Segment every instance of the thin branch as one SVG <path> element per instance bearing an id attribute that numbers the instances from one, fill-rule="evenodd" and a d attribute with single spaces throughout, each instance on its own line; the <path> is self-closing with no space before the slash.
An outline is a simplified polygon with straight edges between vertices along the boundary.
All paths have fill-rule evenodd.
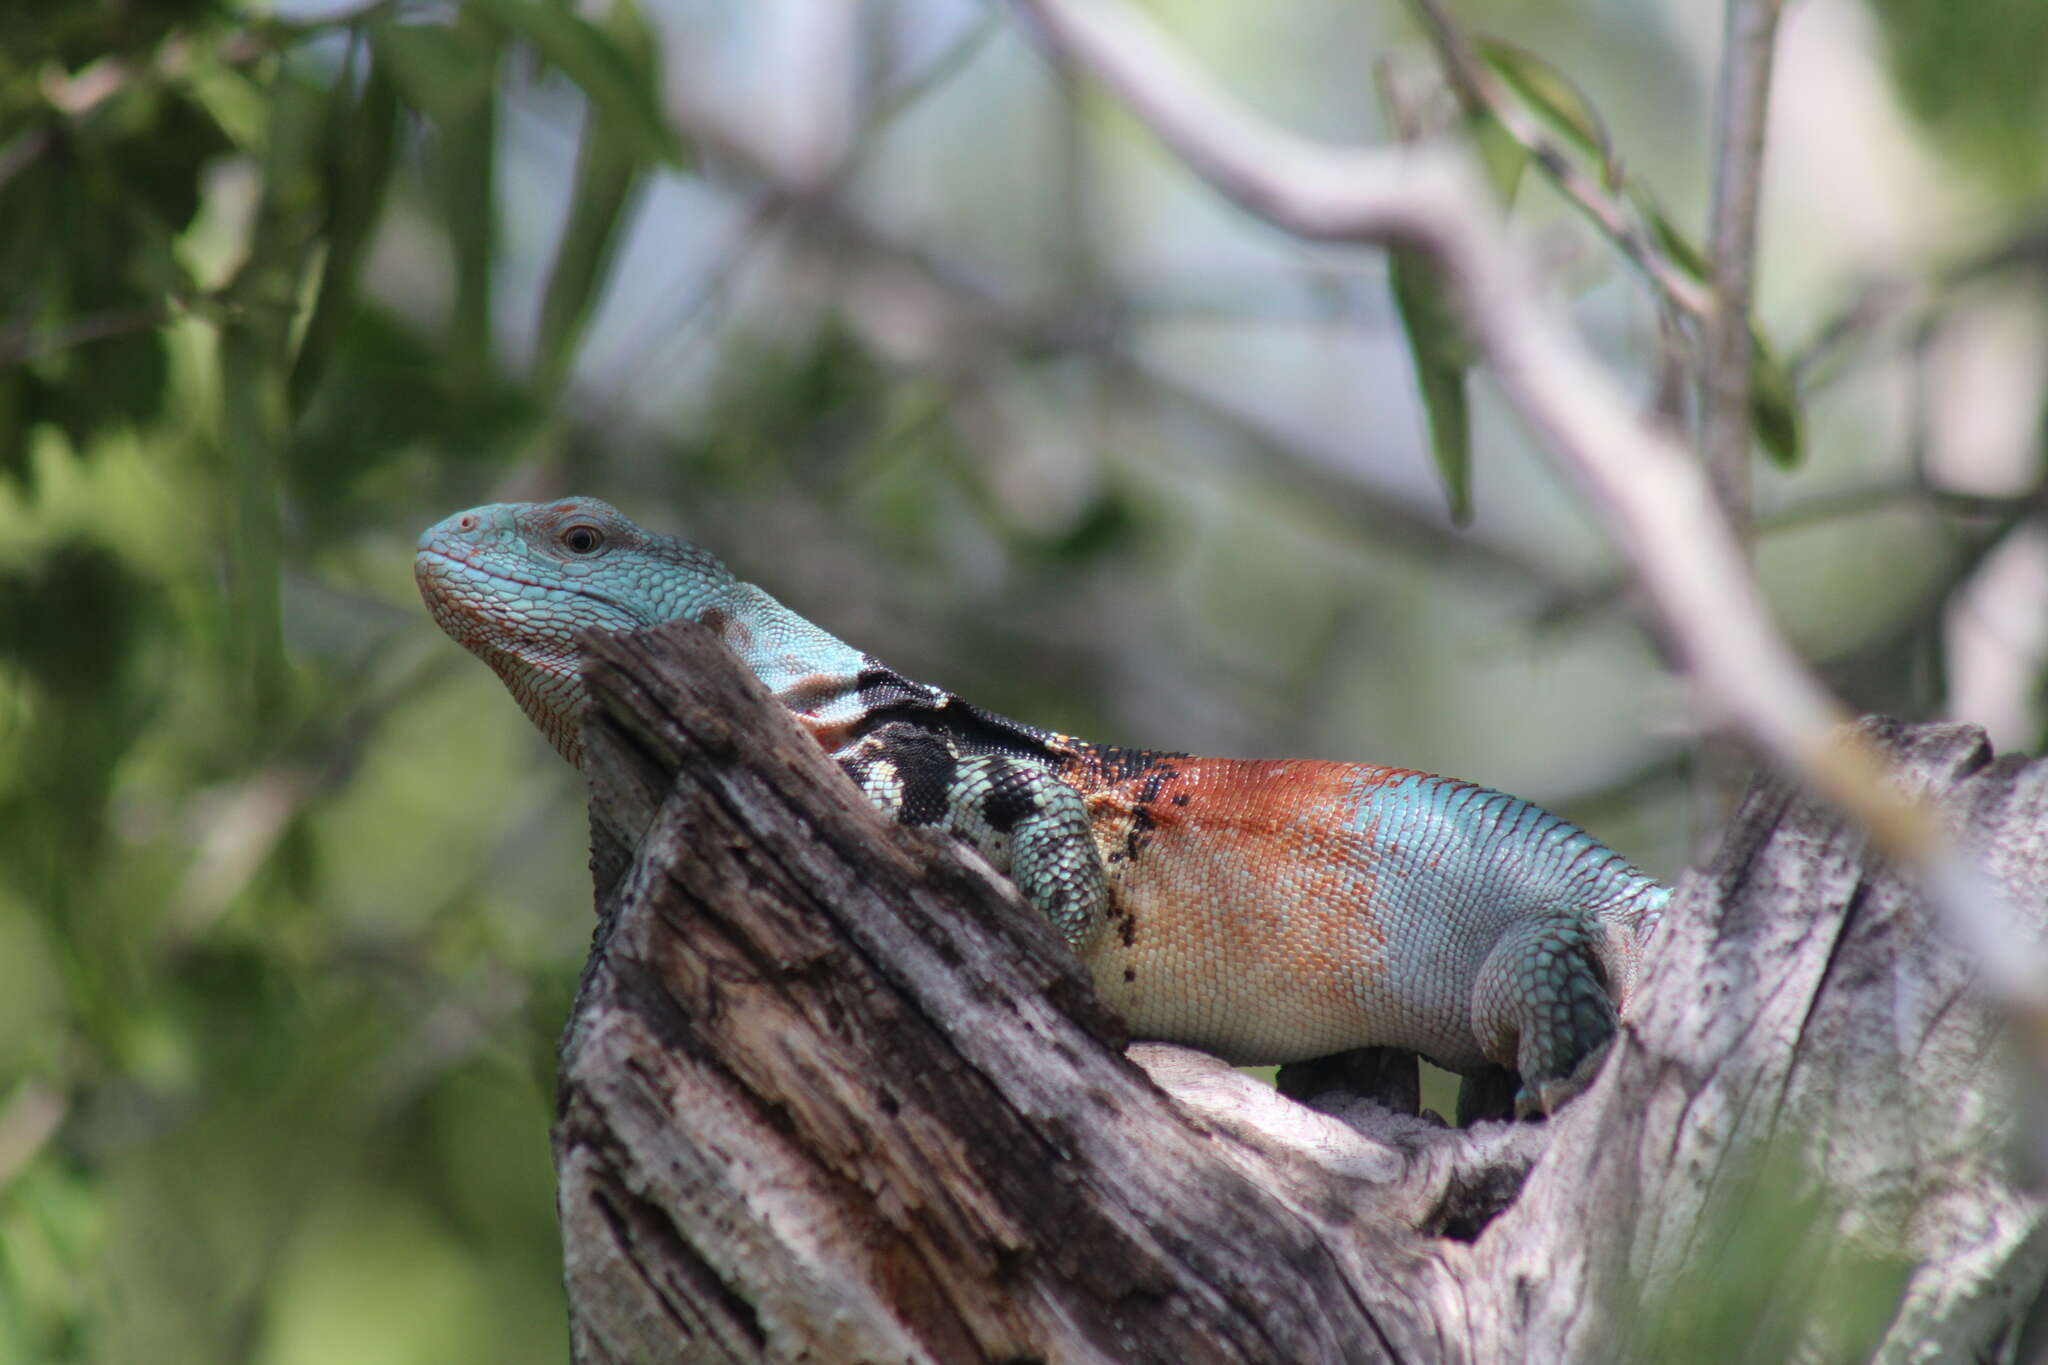
<path id="1" fill-rule="evenodd" d="M 1739 539 L 1747 536 L 1750 513 L 1749 465 L 1753 434 L 1751 400 L 1752 335 L 1750 329 L 1764 144 L 1775 35 L 1782 0 L 1728 0 L 1717 100 L 1713 184 L 1707 244 L 1709 270 L 1719 306 L 1709 325 L 1705 368 L 1701 377 L 1701 457 L 1722 509 Z"/>
<path id="2" fill-rule="evenodd" d="M 1981 868 L 1957 855 L 1923 806 L 1887 784 L 1871 747 L 1836 728 L 1847 715 L 1808 672 L 1773 628 L 1740 546 L 1700 470 L 1667 429 L 1646 422 L 1576 333 L 1540 295 L 1465 159 L 1448 148 L 1333 150 L 1273 128 L 1209 86 L 1145 15 L 1118 0 L 1012 0 L 1049 42 L 1108 86 L 1129 110 L 1212 187 L 1260 218 L 1297 235 L 1322 240 L 1413 247 L 1430 258 L 1462 307 L 1471 335 L 1509 400 L 1587 497 L 1632 564 L 1681 666 L 1706 705 L 1740 727 L 1771 758 L 1853 814 L 1887 853 L 1919 869 L 1937 912 L 1980 961 L 1988 986 L 2013 1006 L 2041 1056 L 2048 1059 L 2048 971 Z"/>
<path id="3" fill-rule="evenodd" d="M 1926 277 L 1884 274 L 1863 282 L 1841 310 L 1822 324 L 1787 365 L 1795 388 L 1807 392 L 1834 381 L 1858 355 L 1892 343 L 1900 335 L 1916 337 L 1929 320 L 1955 306 L 1960 292 L 1996 279 L 2010 270 L 2039 274 L 2048 268 L 2048 224 L 2032 221 L 2015 232 Z"/>
<path id="4" fill-rule="evenodd" d="M 867 117 L 860 135 L 863 144 L 871 142 L 873 135 L 937 88 L 947 83 L 977 57 L 1000 26 L 998 11 L 989 10 L 971 24 L 965 25 L 951 43 L 916 72 L 885 92 Z"/>
<path id="5" fill-rule="evenodd" d="M 71 1100 L 47 1080 L 30 1075 L 17 1083 L 0 1110 L 0 1194 L 8 1191 L 15 1179 L 46 1146 L 56 1134 L 71 1107 Z"/>
<path id="6" fill-rule="evenodd" d="M 46 125 L 37 125 L 20 134 L 0 149 L 0 191 L 4 189 L 11 180 L 41 157 L 54 144 L 54 132 Z"/>
<path id="7" fill-rule="evenodd" d="M 1869 515 L 1904 506 L 1919 507 L 1956 520 L 1980 524 L 1956 542 L 1956 557 L 1935 579 L 1922 605 L 1902 614 L 1907 630 L 1917 630 L 1983 559 L 2028 517 L 2048 510 L 2048 482 L 2009 496 L 1972 494 L 1934 486 L 1913 478 L 1814 495 L 1757 516 L 1754 530 L 1760 538 L 1828 522 Z M 1610 611 L 1624 599 L 1634 579 L 1619 571 L 1551 594 L 1532 614 L 1532 625 L 1545 630 L 1567 625 L 1590 613 Z"/>
<path id="8" fill-rule="evenodd" d="M 1716 307 L 1715 297 L 1670 260 L 1656 245 L 1625 199 L 1607 193 L 1506 90 L 1473 48 L 1469 37 L 1438 0 L 1413 0 L 1414 6 L 1465 109 L 1491 117 L 1530 157 L 1560 192 L 1595 224 L 1649 280 L 1670 307 L 1699 320 L 1712 318 Z"/>
<path id="9" fill-rule="evenodd" d="M 27 323 L 0 328 L 0 371 L 70 348 L 154 330 L 168 324 L 177 315 L 172 307 L 140 306 L 107 310 L 82 317 L 40 334 Z"/>

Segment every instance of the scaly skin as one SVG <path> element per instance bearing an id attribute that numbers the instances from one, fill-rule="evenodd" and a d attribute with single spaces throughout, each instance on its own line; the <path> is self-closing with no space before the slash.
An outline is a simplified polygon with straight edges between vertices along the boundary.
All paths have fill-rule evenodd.
<path id="1" fill-rule="evenodd" d="M 1411 1049 L 1468 1076 L 1496 1063 L 1523 1074 L 1525 1107 L 1550 1107 L 1581 1084 L 1605 1049 L 1636 976 L 1639 952 L 1670 894 L 1580 829 L 1515 797 L 1466 783 L 1402 769 L 1310 760 L 1232 760 L 1102 746 L 1008 720 L 897 673 L 804 620 L 697 548 L 642 531 L 605 503 L 578 497 L 549 504 L 493 504 L 449 517 L 423 534 L 415 569 L 425 600 L 444 631 L 492 665 L 536 724 L 571 762 L 581 764 L 575 634 L 586 626 L 627 631 L 684 615 L 710 626 L 885 812 L 906 823 L 942 826 L 977 847 L 1059 928 L 1136 1035 L 1197 1045 L 1239 1063 L 1287 1062 L 1373 1044 Z"/>

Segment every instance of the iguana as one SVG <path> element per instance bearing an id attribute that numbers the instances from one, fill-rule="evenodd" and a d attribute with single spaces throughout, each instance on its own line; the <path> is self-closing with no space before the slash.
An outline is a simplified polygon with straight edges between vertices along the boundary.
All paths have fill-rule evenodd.
<path id="1" fill-rule="evenodd" d="M 943 828 L 975 848 L 1063 935 L 1134 1035 L 1198 1046 L 1239 1064 L 1290 1062 L 1370 1045 L 1409 1049 L 1468 1077 L 1499 1064 L 1521 1073 L 1518 1110 L 1547 1109 L 1574 1092 L 1606 1049 L 1669 891 L 1576 826 L 1525 801 L 1482 786 L 1404 769 L 1332 761 L 1231 759 L 1101 745 L 1004 718 L 938 687 L 909 679 L 795 613 L 700 549 L 641 529 L 604 501 L 583 498 L 477 507 L 442 520 L 420 537 L 415 576 L 436 622 L 490 665 L 565 759 L 582 766 L 577 632 L 590 627 L 627 631 L 685 616 L 712 629 L 883 812 L 902 823 Z"/>

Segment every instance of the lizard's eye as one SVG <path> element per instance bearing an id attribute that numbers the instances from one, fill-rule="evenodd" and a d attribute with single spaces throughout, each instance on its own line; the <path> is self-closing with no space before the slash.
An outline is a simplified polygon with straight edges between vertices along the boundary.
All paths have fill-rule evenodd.
<path id="1" fill-rule="evenodd" d="M 603 532 L 588 524 L 576 524 L 565 529 L 560 536 L 561 542 L 573 553 L 580 555 L 592 554 L 604 544 Z"/>

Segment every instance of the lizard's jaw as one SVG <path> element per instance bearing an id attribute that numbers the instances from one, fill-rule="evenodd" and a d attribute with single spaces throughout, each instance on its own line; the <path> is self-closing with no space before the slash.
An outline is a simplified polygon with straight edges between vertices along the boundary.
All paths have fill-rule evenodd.
<path id="1" fill-rule="evenodd" d="M 415 578 L 424 602 L 440 629 L 492 667 L 532 721 L 568 761 L 581 768 L 580 716 L 585 699 L 573 636 L 579 621 L 553 614 L 534 615 L 520 609 L 527 604 L 518 592 L 519 584 L 494 576 L 472 561 L 436 548 L 422 548 L 415 561 Z"/>

